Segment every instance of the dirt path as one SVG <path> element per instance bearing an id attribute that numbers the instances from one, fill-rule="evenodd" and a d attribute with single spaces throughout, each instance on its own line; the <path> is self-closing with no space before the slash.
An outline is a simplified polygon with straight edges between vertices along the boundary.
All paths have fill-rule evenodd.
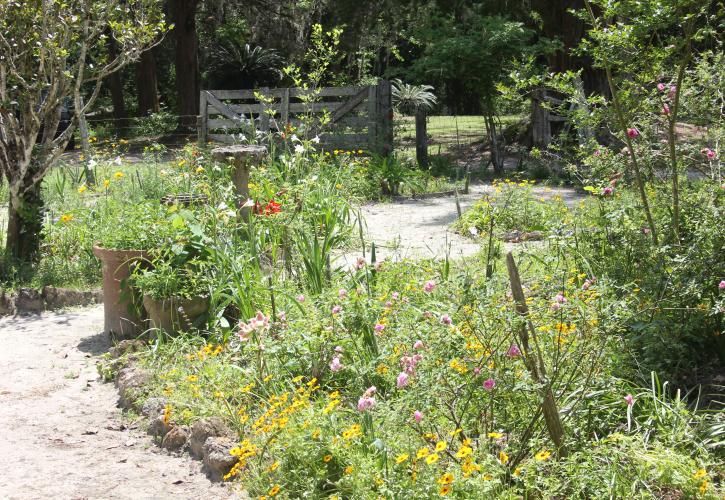
<path id="1" fill-rule="evenodd" d="M 449 226 L 458 218 L 454 195 L 432 198 L 399 200 L 394 202 L 366 204 L 361 209 L 366 225 L 366 246 L 369 252 L 369 244 L 374 241 L 376 245 L 376 256 L 378 261 L 387 258 L 394 260 L 409 258 L 445 258 L 447 248 L 450 258 L 470 257 L 480 249 L 480 243 L 471 238 L 461 236 L 453 232 Z M 583 197 L 571 188 L 553 188 L 534 186 L 534 193 L 545 198 L 560 196 L 567 205 L 573 208 Z M 486 194 L 493 194 L 493 187 L 488 184 L 471 185 L 469 194 L 458 196 L 462 213 Z M 351 266 L 361 252 L 349 252 L 339 257 L 336 262 L 344 266 Z M 541 242 L 504 244 L 508 247 L 541 244 Z"/>
<path id="2" fill-rule="evenodd" d="M 200 471 L 200 462 L 166 454 L 154 445 L 148 436 L 122 416 L 116 405 L 117 393 L 113 384 L 104 384 L 99 380 L 95 366 L 96 357 L 108 348 L 106 337 L 102 334 L 103 316 L 102 305 L 88 309 L 30 317 L 0 319 L 0 476 L 0 499 L 60 498 L 65 499 L 164 499 L 231 498 L 227 488 L 211 483 Z"/>

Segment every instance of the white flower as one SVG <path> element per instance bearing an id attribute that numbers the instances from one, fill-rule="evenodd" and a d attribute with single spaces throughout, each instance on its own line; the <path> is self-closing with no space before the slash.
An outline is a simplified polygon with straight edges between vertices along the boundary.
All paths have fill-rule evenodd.
<path id="1" fill-rule="evenodd" d="M 296 134 L 293 134 L 290 138 L 291 141 L 294 142 L 299 141 L 299 139 Z"/>
<path id="2" fill-rule="evenodd" d="M 242 208 L 245 208 L 254 206 L 255 203 L 253 199 L 248 199 L 242 206 Z"/>
<path id="3" fill-rule="evenodd" d="M 225 210 L 229 208 L 228 207 L 225 202 L 221 202 L 218 206 L 217 209 L 221 211 L 221 210 Z"/>
<path id="4" fill-rule="evenodd" d="M 479 233 L 478 229 L 474 226 L 473 226 L 469 228 L 469 233 L 473 236 L 477 236 Z"/>
<path id="5" fill-rule="evenodd" d="M 94 159 L 90 159 L 88 163 L 89 168 L 90 167 L 94 167 L 97 163 Z"/>
<path id="6" fill-rule="evenodd" d="M 315 136 L 312 140 L 311 138 L 311 142 L 316 143 L 314 144 L 318 144 L 320 143 L 320 139 L 319 136 Z"/>
<path id="7" fill-rule="evenodd" d="M 305 149 L 301 144 L 296 144 L 294 150 L 295 148 L 295 153 L 300 154 L 304 153 Z"/>
<path id="8" fill-rule="evenodd" d="M 120 156 L 117 156 L 114 161 L 114 162 L 116 165 L 120 165 L 122 164 L 122 160 Z"/>

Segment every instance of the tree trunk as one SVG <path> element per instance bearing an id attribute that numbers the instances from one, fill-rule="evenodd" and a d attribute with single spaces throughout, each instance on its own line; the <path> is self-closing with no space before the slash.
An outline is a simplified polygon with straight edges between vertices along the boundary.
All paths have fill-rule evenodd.
<path id="1" fill-rule="evenodd" d="M 11 196 L 8 208 L 8 223 L 6 239 L 6 255 L 11 261 L 22 262 L 31 262 L 37 258 L 41 239 L 43 202 L 40 196 L 40 183 L 24 195 L 17 198 Z"/>
<path id="2" fill-rule="evenodd" d="M 159 100 L 157 86 L 156 64 L 152 49 L 142 53 L 139 61 L 136 67 L 136 80 L 138 95 L 138 114 L 141 116 L 146 116 L 152 113 L 157 113 L 159 110 Z"/>
<path id="3" fill-rule="evenodd" d="M 195 16 L 199 0 L 170 0 L 171 17 L 175 26 L 173 31 L 176 43 L 175 48 L 175 71 L 177 95 L 177 108 L 179 116 L 179 129 L 189 129 L 195 127 L 198 112 L 199 92 L 198 41 L 196 30 Z"/>

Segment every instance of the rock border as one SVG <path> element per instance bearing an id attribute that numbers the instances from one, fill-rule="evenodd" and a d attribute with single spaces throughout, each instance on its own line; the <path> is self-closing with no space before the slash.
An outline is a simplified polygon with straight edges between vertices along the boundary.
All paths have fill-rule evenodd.
<path id="1" fill-rule="evenodd" d="M 176 424 L 167 412 L 167 402 L 165 398 L 150 397 L 144 400 L 144 389 L 153 376 L 152 372 L 139 366 L 135 354 L 144 345 L 138 340 L 124 340 L 109 351 L 107 359 L 116 373 L 115 384 L 119 393 L 119 407 L 136 412 L 146 421 L 148 434 L 152 436 L 156 445 L 170 453 L 187 453 L 192 457 L 203 462 L 203 470 L 211 481 L 221 482 L 226 474 L 234 467 L 238 460 L 230 452 L 237 444 L 237 436 L 220 417 L 203 418 L 188 426 Z"/>
<path id="2" fill-rule="evenodd" d="M 33 288 L 22 287 L 13 293 L 0 289 L 0 316 L 30 314 L 38 314 L 42 312 L 76 306 L 85 306 L 103 303 L 103 292 L 99 289 L 87 291 L 82 291 L 45 285 L 41 291 Z"/>

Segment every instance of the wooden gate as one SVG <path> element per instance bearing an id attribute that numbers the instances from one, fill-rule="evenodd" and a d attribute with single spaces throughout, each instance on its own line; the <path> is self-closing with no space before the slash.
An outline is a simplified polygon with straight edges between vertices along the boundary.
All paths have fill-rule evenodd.
<path id="1" fill-rule="evenodd" d="M 389 81 L 381 81 L 378 85 L 320 88 L 315 91 L 299 88 L 263 88 L 256 90 L 204 90 L 200 94 L 199 141 L 203 143 L 214 141 L 225 143 L 239 143 L 250 133 L 260 133 L 266 136 L 270 133 L 285 131 L 289 125 L 296 128 L 303 124 L 315 124 L 307 133 L 308 138 L 318 134 L 321 146 L 325 149 L 365 150 L 385 155 L 392 153 L 393 135 L 391 91 Z"/>

